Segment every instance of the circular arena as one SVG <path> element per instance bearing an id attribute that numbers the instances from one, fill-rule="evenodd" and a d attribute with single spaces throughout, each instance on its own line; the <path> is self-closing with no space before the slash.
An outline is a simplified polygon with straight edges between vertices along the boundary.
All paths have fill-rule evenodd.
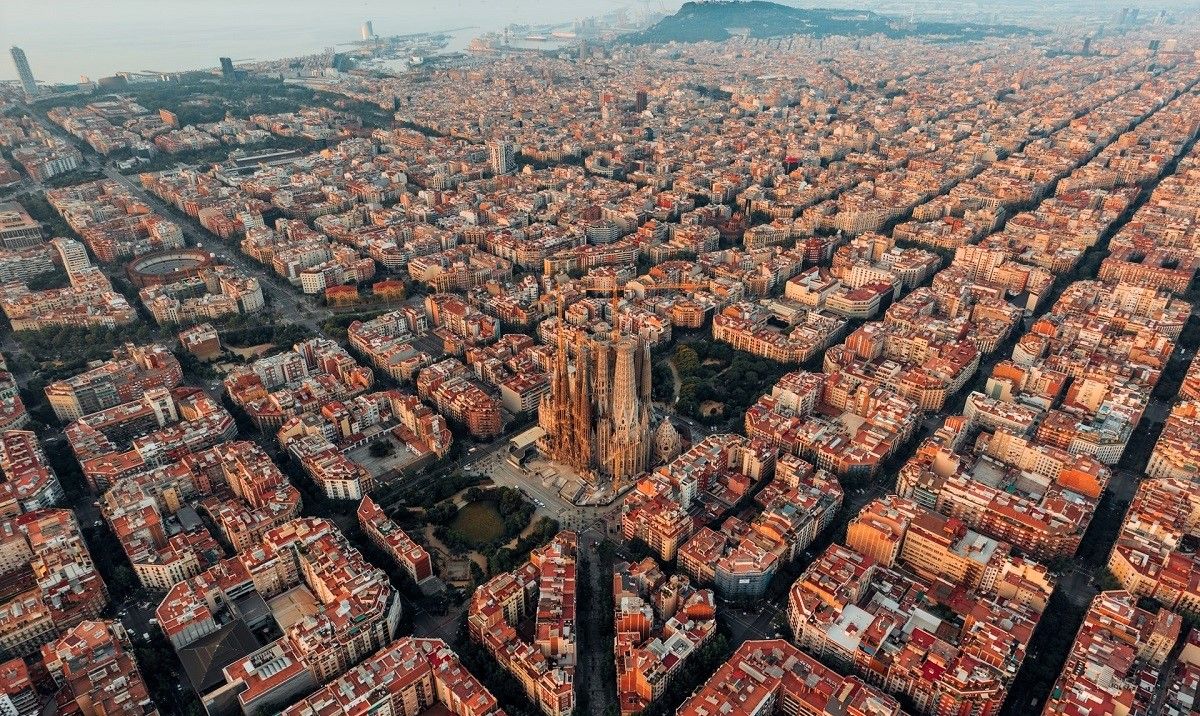
<path id="1" fill-rule="evenodd" d="M 196 248 L 161 251 L 139 257 L 126 264 L 126 273 L 131 282 L 140 288 L 148 286 L 175 282 L 187 277 L 196 275 L 213 264 L 212 256 L 209 252 Z"/>

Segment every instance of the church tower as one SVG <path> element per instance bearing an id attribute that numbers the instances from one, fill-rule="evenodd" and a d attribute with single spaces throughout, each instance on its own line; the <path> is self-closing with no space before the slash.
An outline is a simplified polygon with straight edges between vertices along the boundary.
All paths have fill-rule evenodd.
<path id="1" fill-rule="evenodd" d="M 559 339 L 550 392 L 543 397 L 539 407 L 539 424 L 546 433 L 542 440 L 543 451 L 552 459 L 571 466 L 596 484 L 611 482 L 615 487 L 634 479 L 648 469 L 652 447 L 650 358 L 649 347 L 642 338 L 618 333 L 579 339 L 575 346 L 574 362 L 570 361 L 565 342 Z"/>

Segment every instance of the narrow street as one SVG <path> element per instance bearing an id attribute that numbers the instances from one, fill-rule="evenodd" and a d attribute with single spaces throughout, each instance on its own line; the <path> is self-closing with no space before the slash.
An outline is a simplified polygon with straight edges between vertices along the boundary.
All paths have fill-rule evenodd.
<path id="1" fill-rule="evenodd" d="M 1081 546 L 1071 567 L 1060 575 L 1060 581 L 1028 645 L 1028 654 L 1010 688 L 1002 712 L 1003 716 L 1023 716 L 1044 703 L 1065 660 L 1090 602 L 1098 590 L 1093 580 L 1097 570 L 1106 564 L 1108 555 L 1116 539 L 1129 504 L 1134 495 L 1162 426 L 1143 415 L 1143 419 L 1130 439 L 1123 458 L 1113 469 L 1112 478 L 1081 541 Z M 1173 174 L 1180 158 L 1187 156 L 1197 141 L 1194 136 L 1155 179 L 1146 183 L 1137 197 L 1117 221 L 1108 227 L 1099 240 L 1081 259 L 1079 265 L 1085 265 L 1091 255 L 1106 254 L 1109 242 L 1146 202 L 1162 179 Z M 1152 397 L 1151 405 L 1156 413 L 1162 413 L 1170 401 Z"/>
<path id="2" fill-rule="evenodd" d="M 576 673 L 577 698 L 586 694 L 586 714 L 606 714 L 617 705 L 615 675 L 615 665 L 613 660 L 612 561 L 597 547 L 603 538 L 602 534 L 590 529 L 579 534 L 577 568 L 577 579 L 587 587 L 578 593 L 590 596 L 587 602 L 577 604 L 577 624 L 579 640 L 577 647 L 578 661 Z M 609 605 L 610 609 L 604 609 L 602 605 Z"/>

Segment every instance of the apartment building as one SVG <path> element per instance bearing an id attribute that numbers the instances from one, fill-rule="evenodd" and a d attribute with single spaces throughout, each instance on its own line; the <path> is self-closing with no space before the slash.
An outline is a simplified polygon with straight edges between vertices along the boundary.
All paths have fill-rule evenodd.
<path id="1" fill-rule="evenodd" d="M 1134 596 L 1155 598 L 1168 609 L 1191 614 L 1200 613 L 1200 562 L 1187 546 L 1197 535 L 1197 526 L 1200 522 L 1200 496 L 1195 495 L 1195 482 L 1173 478 L 1161 478 L 1142 481 L 1129 508 L 1108 559 L 1108 568 L 1126 590 Z"/>
<path id="2" fill-rule="evenodd" d="M 575 706 L 574 675 L 576 664 L 576 535 L 572 532 L 562 532 L 547 545 L 532 552 L 529 561 L 515 571 L 498 575 L 479 587 L 472 597 L 467 616 L 468 630 L 473 641 L 489 652 L 502 667 L 516 679 L 532 702 L 547 716 L 570 716 Z M 514 625 L 531 615 L 535 618 L 532 642 L 523 640 Z"/>
<path id="3" fill-rule="evenodd" d="M 21 205 L 15 202 L 0 203 L 0 248 L 7 250 L 13 250 L 33 247 L 42 243 L 43 239 L 42 227 L 39 222 L 35 221 Z"/>
<path id="4" fill-rule="evenodd" d="M 1075 638 L 1063 669 L 1042 711 L 1043 716 L 1065 716 L 1083 711 L 1095 713 L 1146 712 L 1155 700 L 1155 690 L 1150 684 L 1157 680 L 1155 676 L 1180 638 L 1184 622 L 1179 615 L 1165 608 L 1154 614 L 1138 607 L 1134 596 L 1122 590 L 1101 592 L 1093 599 Z"/>
<path id="5" fill-rule="evenodd" d="M 35 432 L 20 430 L 0 431 L 0 514 L 10 516 L 20 513 L 50 508 L 63 498 L 63 490 L 61 484 L 39 443 Z"/>
<path id="6" fill-rule="evenodd" d="M 377 503 L 369 497 L 364 497 L 360 503 L 356 513 L 360 525 L 370 541 L 396 562 L 418 586 L 433 577 L 432 561 L 428 552 L 401 529 L 395 522 L 391 520 Z"/>
<path id="7" fill-rule="evenodd" d="M 832 544 L 793 585 L 789 595 L 788 618 L 798 644 L 808 652 L 881 685 L 885 691 L 906 695 L 923 715 L 972 711 L 984 715 L 998 713 L 1024 658 L 1027 645 L 1041 614 L 1038 609 L 994 596 L 983 596 L 941 579 L 929 581 L 886 567 L 846 547 Z M 957 615 L 950 621 L 928 609 L 937 604 Z"/>
<path id="8" fill-rule="evenodd" d="M 283 716 L 322 716 L 335 713 L 374 712 L 393 714 L 397 716 L 417 716 L 432 709 L 441 708 L 454 716 L 502 716 L 504 712 L 499 703 L 486 687 L 463 667 L 457 656 L 442 640 L 405 637 L 391 643 L 328 685 L 288 706 L 281 712 Z"/>
<path id="9" fill-rule="evenodd" d="M 423 368 L 417 377 L 417 390 L 422 399 L 433 403 L 438 412 L 468 429 L 473 436 L 480 438 L 495 437 L 503 431 L 503 420 L 500 401 L 472 381 L 473 373 L 460 361 L 453 357 Z"/>
<path id="10" fill-rule="evenodd" d="M 704 526 L 680 548 L 677 557 L 680 568 L 700 584 L 711 584 L 718 597 L 726 600 L 751 601 L 762 597 L 779 568 L 793 560 L 815 540 L 832 522 L 842 503 L 843 490 L 833 476 L 789 454 L 778 457 L 775 477 L 755 498 L 763 510 L 749 522 L 730 516 L 716 530 Z"/>
<path id="11" fill-rule="evenodd" d="M 113 351 L 112 359 L 70 378 L 53 382 L 46 386 L 45 395 L 57 418 L 65 423 L 114 406 L 136 400 L 147 391 L 156 388 L 174 389 L 182 382 L 182 369 L 171 351 L 161 344 L 138 346 L 127 343 Z"/>
<path id="12" fill-rule="evenodd" d="M 918 406 L 884 386 L 863 380 L 857 376 L 840 372 L 826 374 L 795 371 L 782 377 L 767 395 L 762 396 L 745 414 L 746 433 L 786 452 L 811 460 L 818 468 L 843 476 L 854 475 L 870 476 L 876 474 L 885 460 L 911 438 L 920 412 Z"/>
<path id="13" fill-rule="evenodd" d="M 237 556 L 222 561 L 197 576 L 173 586 L 155 612 L 161 628 L 182 659 L 231 630 L 258 629 L 272 625 L 283 635 L 265 645 L 251 634 L 223 668 L 220 679 L 192 684 L 207 709 L 239 709 L 247 715 L 262 709 L 280 709 L 338 677 L 395 639 L 401 605 L 384 572 L 366 562 L 331 522 L 317 518 L 297 518 L 267 532 L 259 543 Z"/>
<path id="14" fill-rule="evenodd" d="M 636 564 L 622 563 L 615 564 L 613 579 L 616 675 L 618 699 L 622 715 L 631 716 L 644 710 L 664 693 L 685 664 L 716 632 L 714 596 L 710 590 L 697 590 L 681 574 L 667 577 L 650 557 Z"/>
<path id="15" fill-rule="evenodd" d="M 234 438 L 238 432 L 234 419 L 222 406 L 200 390 L 193 388 L 154 388 L 144 392 L 138 399 L 92 413 L 70 423 L 64 432 L 71 447 L 81 464 L 90 488 L 99 495 L 122 477 L 178 460 L 186 455 Z"/>
<path id="16" fill-rule="evenodd" d="M 93 561 L 73 513 L 67 510 L 47 509 L 27 513 L 5 520 L 0 526 L 0 569 L 19 589 L 0 605 L 0 653 L 4 658 L 27 657 L 68 629 L 97 616 L 108 606 L 108 590 Z"/>
<path id="17" fill-rule="evenodd" d="M 159 712 L 149 693 L 132 652 L 130 638 L 119 621 L 85 621 L 67 631 L 62 637 L 42 646 L 41 657 L 46 669 L 60 691 L 55 697 L 57 707 L 68 713 L 72 709 L 84 714 L 137 714 L 141 716 L 157 716 Z"/>
<path id="18" fill-rule="evenodd" d="M 1053 578 L 1044 566 L 1013 554 L 1010 545 L 992 539 L 968 529 L 962 521 L 924 508 L 910 500 L 892 494 L 866 505 L 847 527 L 846 546 L 874 560 L 883 567 L 891 568 L 901 563 L 924 579 L 934 580 L 943 579 L 972 591 L 992 594 L 1030 606 L 1040 612 L 1045 609 L 1054 586 Z"/>
<path id="19" fill-rule="evenodd" d="M 855 713 L 867 716 L 900 716 L 903 712 L 895 699 L 856 676 L 842 676 L 785 640 L 747 640 L 678 710 L 679 716 L 705 716 L 709 714 L 820 714 Z"/>

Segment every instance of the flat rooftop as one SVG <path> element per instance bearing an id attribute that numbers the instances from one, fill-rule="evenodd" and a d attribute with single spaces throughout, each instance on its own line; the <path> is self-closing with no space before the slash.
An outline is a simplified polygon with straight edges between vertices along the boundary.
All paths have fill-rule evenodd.
<path id="1" fill-rule="evenodd" d="M 286 631 L 293 625 L 308 617 L 316 615 L 320 610 L 317 600 L 307 586 L 298 586 L 269 600 L 268 604 L 274 618 L 281 630 Z"/>

